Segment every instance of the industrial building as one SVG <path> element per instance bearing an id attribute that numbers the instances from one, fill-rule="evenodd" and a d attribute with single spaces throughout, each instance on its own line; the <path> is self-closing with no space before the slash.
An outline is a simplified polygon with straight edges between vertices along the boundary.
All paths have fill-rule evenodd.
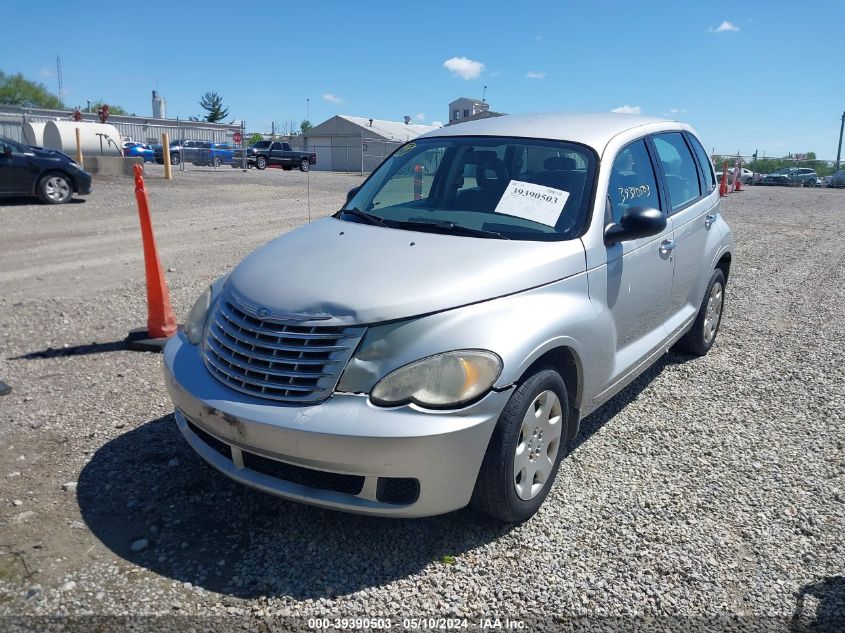
<path id="1" fill-rule="evenodd" d="M 411 122 L 411 117 L 406 115 L 404 123 L 392 121 L 342 115 L 337 115 L 310 129 L 306 134 L 294 138 L 292 143 L 305 151 L 315 152 L 317 156 L 316 169 L 330 171 L 371 171 L 398 146 L 422 134 L 438 129 L 438 126 L 415 124 Z"/>

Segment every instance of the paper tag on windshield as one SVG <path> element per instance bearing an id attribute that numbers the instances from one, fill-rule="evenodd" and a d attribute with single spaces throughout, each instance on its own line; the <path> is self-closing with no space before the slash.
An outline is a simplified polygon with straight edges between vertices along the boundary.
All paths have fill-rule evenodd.
<path id="1" fill-rule="evenodd" d="M 526 219 L 549 226 L 554 227 L 570 194 L 565 191 L 537 184 L 515 180 L 511 180 L 507 188 L 496 207 L 495 212 Z"/>

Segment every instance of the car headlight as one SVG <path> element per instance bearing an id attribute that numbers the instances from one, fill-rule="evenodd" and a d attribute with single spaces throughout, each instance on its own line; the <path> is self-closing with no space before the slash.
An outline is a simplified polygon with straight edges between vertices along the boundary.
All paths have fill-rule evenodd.
<path id="1" fill-rule="evenodd" d="M 393 406 L 411 402 L 434 408 L 459 405 L 473 400 L 487 391 L 499 376 L 502 368 L 502 362 L 498 355 L 488 351 L 478 350 L 457 350 L 430 356 L 411 363 L 392 372 L 380 380 L 371 391 L 371 400 L 378 405 Z"/>
<path id="2" fill-rule="evenodd" d="M 189 342 L 197 346 L 201 340 L 203 331 L 205 327 L 207 316 L 211 301 L 212 289 L 210 285 L 199 297 L 192 308 L 184 325 L 183 329 Z"/>

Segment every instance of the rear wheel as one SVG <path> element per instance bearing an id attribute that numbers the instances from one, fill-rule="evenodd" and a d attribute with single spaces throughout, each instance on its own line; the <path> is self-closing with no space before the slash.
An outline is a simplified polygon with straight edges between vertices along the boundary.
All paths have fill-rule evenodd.
<path id="1" fill-rule="evenodd" d="M 267 160 L 264 156 L 259 156 L 258 158 L 257 156 L 255 163 L 255 167 L 260 170 L 264 170 L 267 166 Z"/>
<path id="2" fill-rule="evenodd" d="M 712 275 L 698 314 L 691 328 L 675 345 L 675 350 L 692 354 L 698 356 L 705 356 L 713 345 L 720 325 L 724 306 L 725 294 L 725 279 L 723 271 L 717 268 Z"/>
<path id="3" fill-rule="evenodd" d="M 220 166 L 221 162 L 220 158 L 215 156 L 213 160 L 213 165 L 215 168 Z"/>
<path id="4" fill-rule="evenodd" d="M 499 418 L 481 467 L 470 504 L 474 510 L 508 523 L 524 521 L 533 515 L 544 501 L 555 479 L 563 453 L 563 445 L 568 434 L 569 414 L 568 394 L 563 380 L 558 372 L 550 368 L 541 368 L 515 390 Z"/>
<path id="5" fill-rule="evenodd" d="M 299 166 L 299 170 L 302 172 L 308 172 L 310 169 L 310 164 L 308 160 L 304 159 L 300 162 Z"/>
<path id="6" fill-rule="evenodd" d="M 67 202 L 72 197 L 73 189 L 68 178 L 61 174 L 51 173 L 43 176 L 39 182 L 37 188 L 37 195 L 42 202 L 49 204 L 61 204 Z"/>
<path id="7" fill-rule="evenodd" d="M 170 161 L 172 165 L 179 165 L 181 162 L 181 157 L 179 153 L 171 153 Z"/>

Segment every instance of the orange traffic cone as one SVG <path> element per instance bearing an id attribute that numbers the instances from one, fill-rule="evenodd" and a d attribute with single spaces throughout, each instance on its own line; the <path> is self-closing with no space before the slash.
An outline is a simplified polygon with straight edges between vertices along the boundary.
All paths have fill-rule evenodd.
<path id="1" fill-rule="evenodd" d="M 168 288 L 158 254 L 154 236 L 149 208 L 149 200 L 143 178 L 143 169 L 141 165 L 134 165 L 135 192 L 138 208 L 144 254 L 148 310 L 147 327 L 132 330 L 127 338 L 128 348 L 141 351 L 161 351 L 168 338 L 177 332 L 177 324 L 171 305 Z"/>
<path id="2" fill-rule="evenodd" d="M 723 163 L 723 173 L 720 185 L 720 197 L 726 197 L 728 193 L 728 182 L 727 159 Z"/>

